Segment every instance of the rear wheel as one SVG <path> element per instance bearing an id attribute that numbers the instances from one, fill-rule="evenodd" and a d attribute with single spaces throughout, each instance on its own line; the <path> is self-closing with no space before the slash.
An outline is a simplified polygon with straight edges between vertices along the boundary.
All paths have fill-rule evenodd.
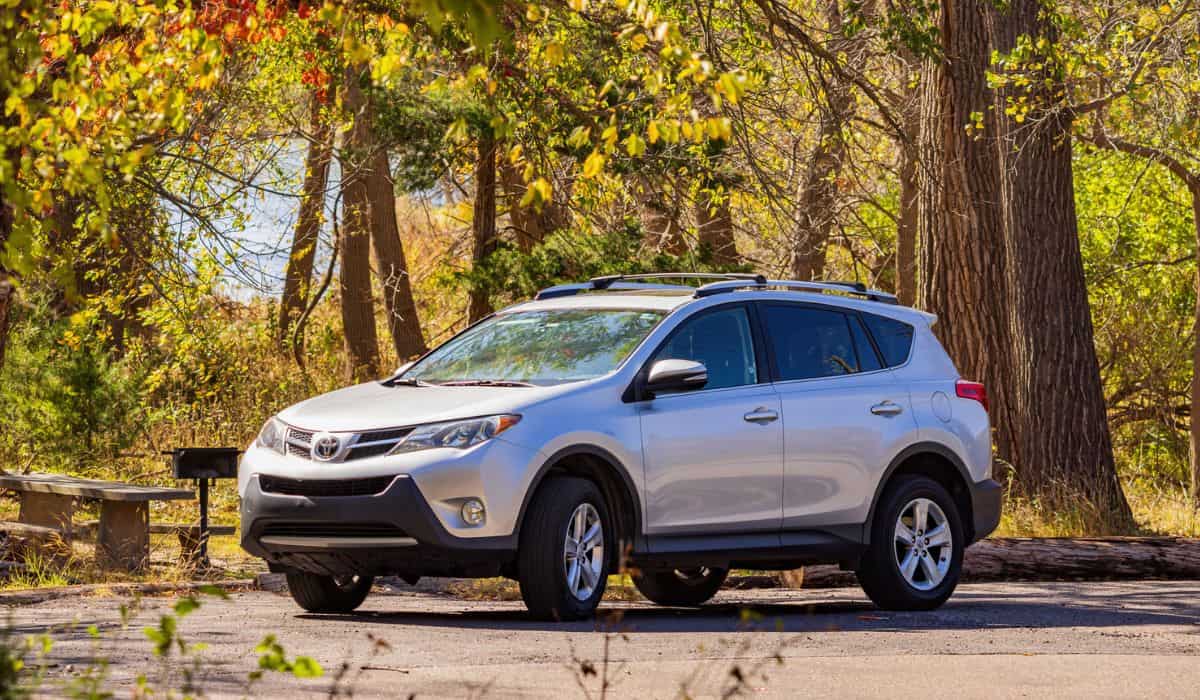
<path id="1" fill-rule="evenodd" d="M 295 602 L 308 612 L 339 613 L 348 613 L 360 606 L 370 592 L 373 581 L 373 576 L 357 576 L 335 577 L 302 572 L 287 573 L 288 589 Z"/>
<path id="2" fill-rule="evenodd" d="M 709 600 L 717 593 L 727 576 L 729 570 L 718 568 L 699 567 L 679 570 L 640 572 L 632 576 L 633 582 L 644 597 L 657 604 L 675 606 L 698 606 Z"/>
<path id="3" fill-rule="evenodd" d="M 893 610 L 930 610 L 941 606 L 954 591 L 960 576 L 965 542 L 960 515 L 952 498 L 943 486 L 927 477 L 905 474 L 887 488 L 878 505 L 872 528 L 871 543 L 856 572 L 863 589 L 878 607 Z"/>
<path id="4" fill-rule="evenodd" d="M 521 529 L 518 556 L 518 579 L 523 600 L 532 615 L 540 619 L 574 620 L 591 616 L 602 598 L 608 577 L 610 556 L 605 544 L 614 542 L 607 505 L 600 491 L 591 481 L 572 477 L 551 477 L 537 492 Z"/>

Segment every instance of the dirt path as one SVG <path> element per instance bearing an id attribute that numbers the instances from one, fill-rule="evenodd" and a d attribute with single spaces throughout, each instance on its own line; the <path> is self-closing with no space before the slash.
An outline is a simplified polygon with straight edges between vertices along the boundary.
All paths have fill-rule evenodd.
<path id="1" fill-rule="evenodd" d="M 727 591 L 702 610 L 668 610 L 641 604 L 606 604 L 601 620 L 563 625 L 528 621 L 518 603 L 466 602 L 443 596 L 395 591 L 374 594 L 357 616 L 339 617 L 301 614 L 288 597 L 264 592 L 234 594 L 228 601 L 207 600 L 179 625 L 182 637 L 207 644 L 196 679 L 209 696 L 243 696 L 246 675 L 257 666 L 256 644 L 268 633 L 276 634 L 288 657 L 309 654 L 325 668 L 326 677 L 306 680 L 270 673 L 250 691 L 262 697 L 314 697 L 329 693 L 333 676 L 345 662 L 348 670 L 340 687 L 359 697 L 553 697 L 598 697 L 603 674 L 609 676 L 611 697 L 717 697 L 736 683 L 734 668 L 745 679 L 744 694 L 754 697 L 1025 697 L 1193 697 L 1200 682 L 1200 582 L 981 584 L 962 586 L 948 605 L 935 613 L 901 614 L 876 612 L 855 589 L 819 591 Z M 142 630 L 171 605 L 172 599 L 148 599 L 127 629 L 119 626 L 118 598 L 77 598 L 13 608 L 12 620 L 20 634 L 36 634 L 55 627 L 50 684 L 78 675 L 98 651 L 110 660 L 108 687 L 121 691 L 143 673 L 156 680 L 163 670 Z M 94 643 L 85 626 L 96 625 L 103 641 Z"/>

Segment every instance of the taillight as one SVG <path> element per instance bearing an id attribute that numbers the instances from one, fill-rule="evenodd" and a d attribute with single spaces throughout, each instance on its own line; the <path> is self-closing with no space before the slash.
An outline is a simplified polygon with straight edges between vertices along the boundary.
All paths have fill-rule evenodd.
<path id="1" fill-rule="evenodd" d="M 978 401 L 984 408 L 986 412 L 989 408 L 987 393 L 985 386 L 981 383 L 959 379 L 956 383 L 956 393 L 958 397 Z"/>

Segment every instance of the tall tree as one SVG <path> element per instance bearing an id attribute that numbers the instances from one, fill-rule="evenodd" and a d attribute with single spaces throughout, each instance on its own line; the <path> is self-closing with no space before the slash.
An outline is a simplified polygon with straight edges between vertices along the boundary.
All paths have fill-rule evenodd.
<path id="1" fill-rule="evenodd" d="M 917 302 L 917 246 L 919 219 L 919 182 L 921 123 L 921 91 L 919 81 L 914 81 L 910 76 L 920 68 L 914 53 L 905 46 L 898 51 L 902 74 L 903 88 L 897 95 L 898 103 L 895 107 L 903 126 L 903 138 L 896 138 L 899 163 L 900 195 L 896 242 L 896 293 L 901 304 L 912 306 Z"/>
<path id="2" fill-rule="evenodd" d="M 472 225 L 472 262 L 477 271 L 497 248 L 496 223 L 496 175 L 497 143 L 494 135 L 489 127 L 484 127 L 478 139 L 476 164 L 474 169 L 475 191 Z M 468 319 L 471 324 L 493 312 L 486 288 L 477 282 L 472 287 L 469 298 Z"/>
<path id="3" fill-rule="evenodd" d="M 794 239 L 791 272 L 794 279 L 803 280 L 823 278 L 828 243 L 836 218 L 838 192 L 837 181 L 846 158 L 847 146 L 845 134 L 853 103 L 850 81 L 841 73 L 836 72 L 821 72 L 818 79 L 825 99 L 818 103 L 819 119 L 816 137 L 817 141 L 806 166 L 798 202 L 798 222 Z M 852 51 L 856 41 L 848 37 L 839 0 L 824 0 L 823 11 L 829 37 L 825 49 L 834 56 Z"/>
<path id="4" fill-rule="evenodd" d="M 717 176 L 710 174 L 703 181 L 698 195 L 695 208 L 697 232 L 697 242 L 700 250 L 705 251 L 710 255 L 712 264 L 721 267 L 727 267 L 737 264 L 739 259 L 736 245 L 730 197 L 730 187 Z M 670 235 L 669 224 L 664 234 Z"/>
<path id="5" fill-rule="evenodd" d="M 290 339 L 291 325 L 307 306 L 317 244 L 322 222 L 329 168 L 332 152 L 332 130 L 330 122 L 323 117 L 323 105 L 314 95 L 311 108 L 309 144 L 299 210 L 285 274 L 284 288 L 281 297 L 278 321 L 278 343 L 281 348 L 286 347 Z"/>
<path id="6" fill-rule="evenodd" d="M 366 381 L 379 375 L 380 361 L 371 282 L 370 255 L 371 202 L 367 174 L 367 166 L 360 157 L 372 143 L 369 122 L 360 116 L 365 112 L 366 101 L 359 82 L 362 71 L 347 69 L 345 86 L 345 105 L 354 117 L 343 148 L 341 189 L 344 203 L 343 224 L 339 244 L 341 255 L 339 282 L 341 309 L 347 354 L 347 375 L 350 380 Z"/>
<path id="7" fill-rule="evenodd" d="M 1054 62 L 1046 61 L 1033 70 L 1038 79 L 999 91 L 1009 105 L 1029 105 L 1031 112 L 1022 122 L 1009 117 L 1010 109 L 998 110 L 1006 229 L 1007 293 L 1012 315 L 1014 373 L 1009 387 L 1018 410 L 1012 459 L 1016 467 L 1016 487 L 1052 508 L 1085 505 L 1092 508 L 1103 530 L 1128 531 L 1134 521 L 1116 472 L 1080 250 L 1072 165 L 1071 131 L 1073 115 L 1055 107 L 1063 88 L 1063 74 Z M 1010 52 L 1017 37 L 1030 37 L 1035 42 L 1054 43 L 1058 37 L 1040 0 L 1013 0 L 995 17 L 994 44 L 1000 52 Z"/>
<path id="8" fill-rule="evenodd" d="M 15 295 L 15 289 L 8 270 L 4 265 L 2 260 L 12 229 L 12 209 L 4 200 L 3 193 L 0 191 L 0 371 L 3 368 L 11 322 L 11 310 Z"/>
<path id="9" fill-rule="evenodd" d="M 922 87 L 918 218 L 921 306 L 938 315 L 936 331 L 963 376 L 982 381 L 989 387 L 998 454 L 1006 460 L 1012 457 L 1016 422 L 1011 409 L 1011 334 L 1008 316 L 1003 204 L 1000 197 L 999 153 L 994 138 L 996 123 L 986 73 L 990 55 L 986 17 L 988 4 L 979 0 L 951 0 L 942 4 L 938 17 L 941 57 L 926 59 Z"/>
<path id="10" fill-rule="evenodd" d="M 395 188 L 386 151 L 373 143 L 373 150 L 368 160 L 365 174 L 370 210 L 371 238 L 374 248 L 389 330 L 397 357 L 405 361 L 422 354 L 427 350 L 419 320 L 404 248 L 399 233 L 395 202 Z"/>

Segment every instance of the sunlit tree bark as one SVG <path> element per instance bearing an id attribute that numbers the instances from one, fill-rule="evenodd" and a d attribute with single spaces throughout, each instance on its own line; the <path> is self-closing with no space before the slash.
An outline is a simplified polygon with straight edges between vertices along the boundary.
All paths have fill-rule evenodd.
<path id="1" fill-rule="evenodd" d="M 1013 377 L 1008 387 L 1016 407 L 1015 439 L 1011 445 L 1017 492 L 1030 495 L 1049 508 L 1085 508 L 1097 516 L 1099 529 L 1120 532 L 1132 528 L 1134 521 L 1116 472 L 1080 249 L 1073 180 L 1071 134 L 1073 115 L 1064 110 L 1036 107 L 1023 124 L 1000 113 L 1002 191 L 1005 201 L 1007 295 L 1012 312 Z M 1046 21 L 1041 0 L 1013 0 L 995 19 L 995 47 L 1008 52 L 1015 37 L 1024 35 L 1056 41 L 1056 30 Z M 1031 105 L 1054 105 L 1063 87 L 1053 67 L 1043 66 L 1038 80 L 1000 92 L 1003 97 L 1028 99 Z"/>
<path id="2" fill-rule="evenodd" d="M 327 120 L 322 117 L 322 105 L 315 97 L 312 101 L 310 123 L 311 131 L 300 204 L 285 275 L 284 287 L 280 303 L 277 340 L 280 347 L 285 349 L 290 339 L 292 322 L 302 313 L 308 302 L 316 249 L 323 218 L 325 194 L 332 151 L 332 129 Z"/>

